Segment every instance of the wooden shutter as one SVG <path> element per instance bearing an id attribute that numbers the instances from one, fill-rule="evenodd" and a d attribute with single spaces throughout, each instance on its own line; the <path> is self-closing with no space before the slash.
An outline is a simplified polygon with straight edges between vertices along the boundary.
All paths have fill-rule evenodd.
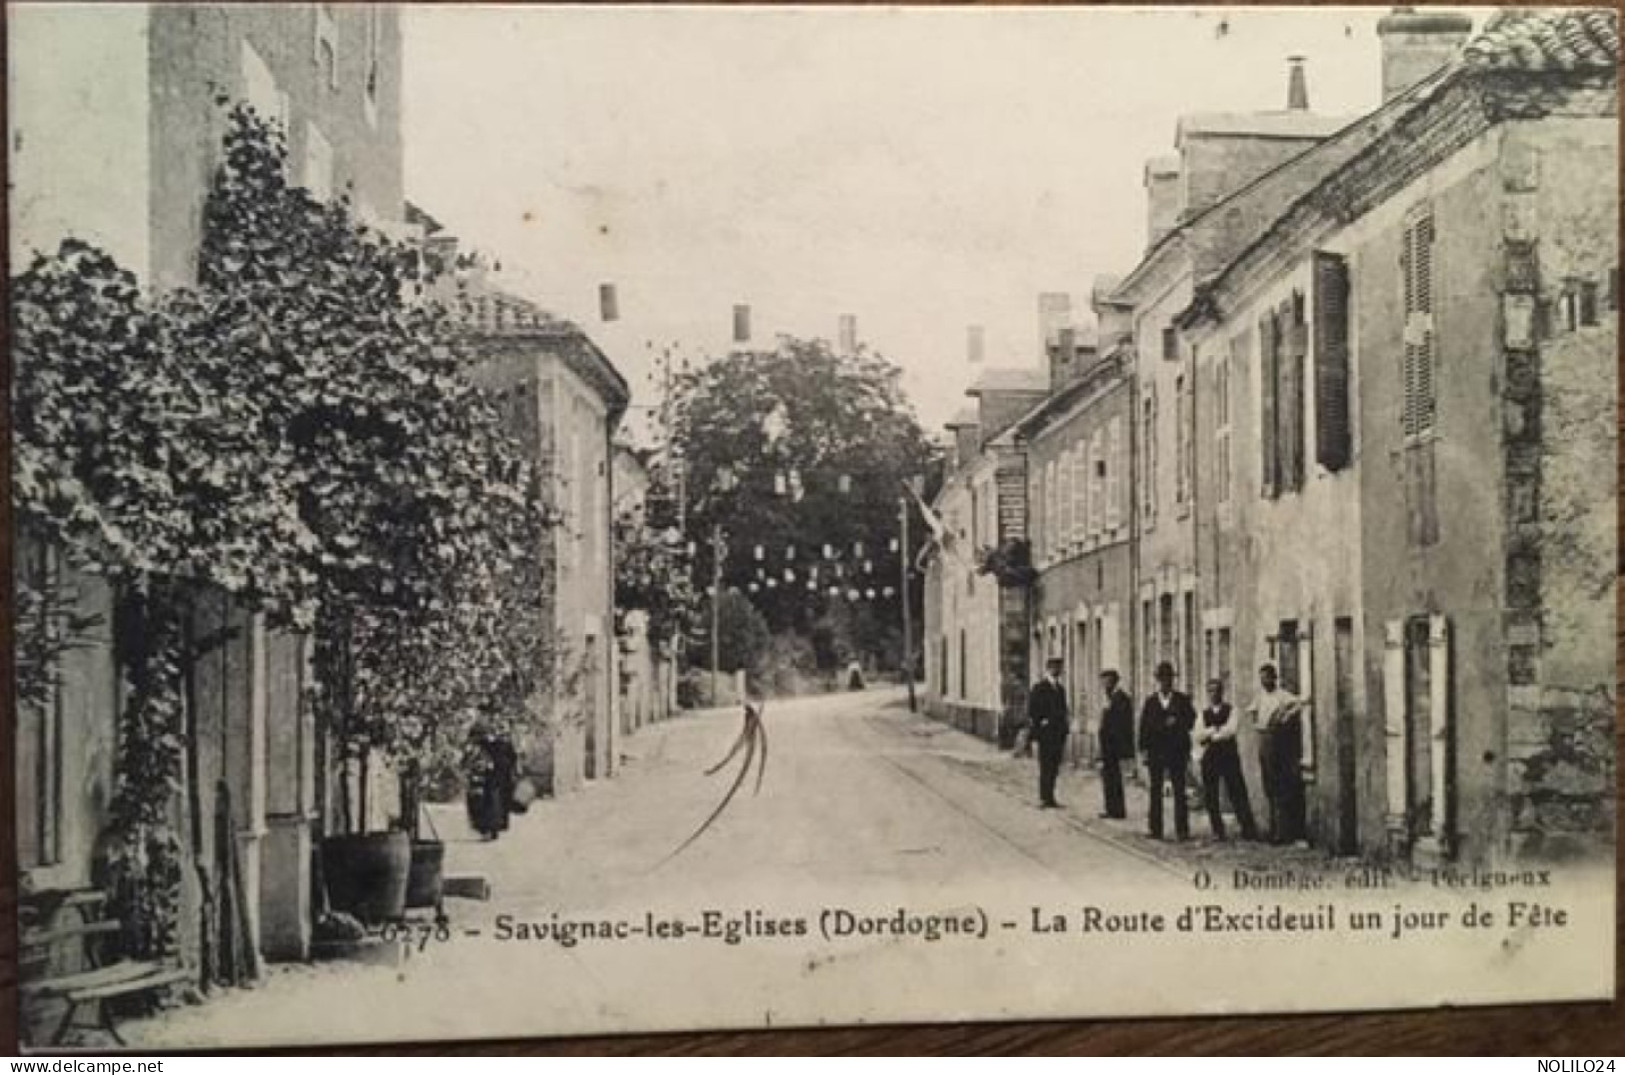
<path id="1" fill-rule="evenodd" d="M 1259 440 L 1261 455 L 1261 475 L 1262 493 L 1265 498 L 1275 498 L 1279 487 L 1276 441 L 1277 437 L 1278 335 L 1276 320 L 1273 314 L 1267 314 L 1259 323 L 1260 383 L 1261 406 L 1259 428 Z"/>
<path id="2" fill-rule="evenodd" d="M 1407 437 L 1419 436 L 1433 430 L 1436 410 L 1434 323 L 1434 275 L 1433 268 L 1434 226 L 1431 212 L 1424 212 L 1412 218 L 1405 228 L 1402 249 L 1402 270 L 1405 311 L 1404 334 L 1402 428 Z"/>
<path id="3" fill-rule="evenodd" d="M 1291 299 L 1282 305 L 1282 321 L 1287 327 L 1283 368 L 1283 390 L 1278 406 L 1282 410 L 1277 420 L 1282 432 L 1281 483 L 1288 490 L 1295 491 L 1301 489 L 1304 478 L 1305 443 L 1304 426 L 1305 403 L 1304 388 L 1307 342 L 1307 327 L 1302 293 L 1295 292 Z"/>
<path id="4" fill-rule="evenodd" d="M 1450 703 L 1451 689 L 1451 654 L 1449 621 L 1443 615 L 1434 614 L 1429 617 L 1428 629 L 1429 695 L 1431 745 L 1430 760 L 1432 771 L 1431 831 L 1447 854 L 1453 851 L 1453 818 L 1456 795 L 1454 776 L 1451 764 L 1453 732 Z"/>
<path id="5" fill-rule="evenodd" d="M 1073 485 L 1074 490 L 1075 512 L 1073 532 L 1075 542 L 1081 544 L 1089 535 L 1090 499 L 1088 495 L 1088 475 L 1091 464 L 1089 442 L 1081 440 L 1074 450 Z"/>
<path id="6" fill-rule="evenodd" d="M 1409 837 L 1405 820 L 1409 810 L 1407 771 L 1409 748 L 1406 739 L 1406 688 L 1405 629 L 1403 620 L 1391 620 L 1384 625 L 1383 678 L 1383 695 L 1384 703 L 1386 816 L 1388 827 Z"/>
<path id="7" fill-rule="evenodd" d="M 1349 396 L 1350 354 L 1349 327 L 1349 277 L 1346 259 L 1337 255 L 1317 253 L 1313 256 L 1316 426 L 1316 459 L 1321 466 L 1334 473 L 1350 463 L 1352 444 Z"/>
<path id="8" fill-rule="evenodd" d="M 1122 442 L 1122 423 L 1120 417 L 1113 417 L 1109 423 L 1107 460 L 1106 490 L 1105 495 L 1107 516 L 1106 521 L 1107 528 L 1114 530 L 1120 526 L 1124 513 L 1120 499 L 1126 486 L 1122 479 L 1126 465 Z"/>
<path id="9" fill-rule="evenodd" d="M 1297 638 L 1299 683 L 1297 692 L 1303 704 L 1303 713 L 1301 723 L 1301 768 L 1308 774 L 1314 773 L 1317 767 L 1316 709 L 1315 705 L 1316 691 L 1314 668 L 1313 627 L 1309 624 Z"/>

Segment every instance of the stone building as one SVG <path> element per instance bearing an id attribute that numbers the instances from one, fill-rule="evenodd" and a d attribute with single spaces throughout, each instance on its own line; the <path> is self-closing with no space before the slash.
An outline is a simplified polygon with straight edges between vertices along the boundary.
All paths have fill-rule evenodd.
<path id="1" fill-rule="evenodd" d="M 1133 609 L 1133 401 L 1132 350 L 1117 340 L 1102 354 L 1093 341 L 1079 345 L 1068 332 L 1050 346 L 1051 373 L 1050 396 L 1020 420 L 1014 429 L 1025 449 L 1028 477 L 1029 530 L 1038 577 L 1032 587 L 1032 677 L 1048 657 L 1063 658 L 1069 698 L 1082 727 L 1092 727 L 1090 716 L 1097 708 L 1099 675 L 1107 669 L 1126 670 L 1131 656 Z M 1093 757 L 1095 737 L 1085 733 L 1072 742 L 1080 757 Z"/>
<path id="2" fill-rule="evenodd" d="M 1463 49 L 1469 24 L 1458 16 L 1395 14 L 1383 20 L 1385 104 L 1361 125 L 1377 135 L 1287 206 L 1253 244 L 1204 284 L 1180 323 L 1198 358 L 1198 438 L 1217 448 L 1198 487 L 1202 595 L 1206 624 L 1235 629 L 1225 646 L 1241 670 L 1268 658 L 1312 705 L 1304 733 L 1313 840 L 1332 852 L 1483 863 L 1527 853 L 1557 855 L 1608 840 L 1613 828 L 1615 398 L 1617 394 L 1617 32 L 1612 12 L 1499 14 Z"/>
<path id="3" fill-rule="evenodd" d="M 513 431 L 537 460 L 559 521 L 542 536 L 544 580 L 542 599 L 555 630 L 545 694 L 538 702 L 545 731 L 522 745 L 523 766 L 543 794 L 567 793 L 592 780 L 611 776 L 618 765 L 620 674 L 614 610 L 615 435 L 631 397 L 627 383 L 611 361 L 578 326 L 559 319 L 502 286 L 500 273 L 484 255 L 465 251 L 423 210 L 413 205 L 409 210 L 426 252 L 449 270 L 436 282 L 433 295 L 464 328 L 481 361 L 476 379 L 505 396 Z"/>
<path id="4" fill-rule="evenodd" d="M 1194 424 L 1195 368 L 1174 318 L 1190 304 L 1202 284 L 1271 221 L 1280 206 L 1361 147 L 1363 139 L 1341 135 L 1351 121 L 1310 112 L 1306 73 L 1296 60 L 1289 69 L 1286 109 L 1270 112 L 1199 114 L 1182 117 L 1176 132 L 1176 155 L 1149 161 L 1144 173 L 1148 219 L 1148 247 L 1143 259 L 1110 291 L 1095 300 L 1134 343 L 1135 514 L 1136 668 L 1124 670 L 1126 684 L 1137 693 L 1150 689 L 1152 668 L 1161 660 L 1173 662 L 1184 688 L 1194 688 L 1200 675 L 1202 627 L 1197 605 L 1198 552 L 1195 523 L 1197 443 Z"/>
<path id="5" fill-rule="evenodd" d="M 402 217 L 400 105 L 401 53 L 397 11 L 385 5 L 126 5 L 109 8 L 43 4 L 8 13 L 12 270 L 70 236 L 103 248 L 152 291 L 194 283 L 206 199 L 227 121 L 217 96 L 250 104 L 285 128 L 293 178 L 323 197 L 346 193 L 364 218 L 389 231 Z M 308 952 L 311 926 L 311 848 L 327 824 L 321 809 L 326 781 L 319 731 L 302 701 L 307 662 L 303 639 L 269 631 L 223 595 L 199 599 L 194 625 L 201 638 L 227 626 L 236 630 L 197 667 L 196 791 L 206 832 L 222 821 L 235 841 L 249 942 L 270 958 L 300 958 Z M 89 885 L 112 788 L 119 684 L 110 628 L 66 660 L 56 697 L 44 712 L 19 711 L 17 734 L 19 864 L 24 886 L 37 891 Z M 216 881 L 228 871 L 214 840 L 187 841 L 181 948 L 190 956 L 199 949 L 195 862 Z M 97 579 L 71 579 L 84 609 L 112 623 L 112 595 Z M 50 548 L 18 549 L 25 571 L 65 571 Z"/>
<path id="6" fill-rule="evenodd" d="M 950 470 L 934 506 L 946 533 L 931 549 L 924 594 L 925 703 L 927 711 L 983 738 L 1008 743 L 1024 714 L 1028 677 L 1029 612 L 1025 587 L 1005 585 L 982 569 L 986 554 L 998 548 L 1028 558 L 1025 460 L 1015 437 L 1014 424 L 1048 394 L 1048 376 L 1039 370 L 992 369 L 967 391 L 978 404 L 949 423 L 955 439 Z"/>

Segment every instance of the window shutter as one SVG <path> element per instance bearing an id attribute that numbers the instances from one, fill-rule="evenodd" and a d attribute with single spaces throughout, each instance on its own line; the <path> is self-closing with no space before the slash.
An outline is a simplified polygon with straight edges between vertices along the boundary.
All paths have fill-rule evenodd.
<path id="1" fill-rule="evenodd" d="M 1284 390 L 1280 404 L 1286 421 L 1278 421 L 1284 433 L 1284 448 L 1282 484 L 1289 490 L 1300 490 L 1304 479 L 1305 439 L 1304 420 L 1305 408 L 1304 389 L 1307 343 L 1307 327 L 1302 293 L 1295 293 L 1290 301 L 1282 306 L 1283 322 L 1288 326 L 1284 367 Z"/>
<path id="2" fill-rule="evenodd" d="M 1405 832 L 1405 819 L 1408 813 L 1408 789 L 1407 770 L 1409 749 L 1406 740 L 1406 699 L 1404 625 L 1403 620 L 1391 620 L 1384 625 L 1383 682 L 1385 743 L 1386 816 L 1389 829 Z"/>
<path id="3" fill-rule="evenodd" d="M 1086 539 L 1090 532 L 1090 517 L 1091 507 L 1088 484 L 1088 476 L 1091 464 L 1090 442 L 1080 442 L 1075 450 L 1073 478 L 1076 507 L 1076 515 L 1074 525 L 1075 540 L 1080 543 Z"/>
<path id="4" fill-rule="evenodd" d="M 1352 439 L 1349 399 L 1350 357 L 1349 324 L 1349 279 L 1346 259 L 1336 255 L 1316 253 L 1314 257 L 1315 347 L 1317 462 L 1328 470 L 1335 472 L 1347 466 L 1351 458 Z"/>
<path id="5" fill-rule="evenodd" d="M 1314 655 L 1312 626 L 1306 626 L 1302 634 L 1297 637 L 1299 686 L 1298 694 L 1303 704 L 1303 715 L 1301 724 L 1302 770 L 1312 774 L 1317 767 L 1316 760 L 1316 743 Z"/>
<path id="6" fill-rule="evenodd" d="M 1453 732 L 1450 707 L 1451 679 L 1451 654 L 1449 621 L 1442 615 L 1434 614 L 1429 617 L 1429 693 L 1431 746 L 1430 757 L 1432 772 L 1431 830 L 1445 851 L 1452 851 L 1453 817 L 1456 792 L 1451 765 Z"/>
<path id="7" fill-rule="evenodd" d="M 1265 498 L 1273 498 L 1277 495 L 1278 483 L 1276 439 L 1277 427 L 1277 326 L 1274 316 L 1270 313 L 1259 321 L 1260 379 L 1260 391 L 1261 407 L 1259 429 L 1259 441 L 1261 452 L 1261 475 L 1262 493 Z"/>
<path id="8" fill-rule="evenodd" d="M 1434 226 L 1431 212 L 1425 212 L 1412 219 L 1404 231 L 1402 266 L 1405 305 L 1402 428 L 1407 437 L 1419 436 L 1433 430 L 1436 411 L 1435 379 L 1433 246 Z"/>
<path id="9" fill-rule="evenodd" d="M 1125 486 L 1121 479 L 1125 464 L 1121 438 L 1121 418 L 1113 417 L 1108 426 L 1108 456 L 1106 482 L 1107 527 L 1114 530 L 1120 526 L 1123 513 L 1120 497 Z"/>

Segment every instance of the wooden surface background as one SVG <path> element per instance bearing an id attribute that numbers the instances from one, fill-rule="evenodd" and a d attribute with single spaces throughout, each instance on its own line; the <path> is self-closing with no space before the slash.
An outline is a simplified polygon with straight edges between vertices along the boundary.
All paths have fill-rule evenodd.
<path id="1" fill-rule="evenodd" d="M 960 1024 L 678 1034 L 403 1045 L 316 1051 L 357 1055 L 783 1055 L 1222 1054 L 1504 1054 L 1566 1058 L 1625 1054 L 1625 1008 L 1619 998 L 1620 939 L 1625 932 L 1616 866 L 1616 999 L 1611 1003 L 1524 1006 L 1308 1016 Z M 0 616 L 0 743 L 0 951 L 0 1053 L 14 1054 L 17 1046 L 16 949 L 16 875 L 13 824 L 11 626 L 9 616 Z M 10 608 L 11 551 L 10 496 L 0 499 L 0 580 Z M 9 490 L 9 408 L 0 408 L 0 476 Z M 0 305 L 0 334 L 9 339 L 5 322 L 8 305 Z M 1616 630 L 1616 654 L 1625 655 L 1625 633 Z M 9 400 L 10 368 L 8 360 L 0 365 Z M 1616 755 L 1622 755 L 1619 719 L 1616 713 Z M 1625 800 L 1616 782 L 1616 819 Z M 0 21 L 0 55 L 4 55 L 4 30 Z M 537 998 L 539 1017 L 545 1010 L 546 998 Z M 8 218 L 0 212 L 0 233 Z M 1625 425 L 1624 402 L 1618 414 Z"/>

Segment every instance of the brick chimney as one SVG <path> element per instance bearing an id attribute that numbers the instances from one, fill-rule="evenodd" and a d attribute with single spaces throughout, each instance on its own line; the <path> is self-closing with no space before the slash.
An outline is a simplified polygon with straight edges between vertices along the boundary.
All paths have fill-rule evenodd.
<path id="1" fill-rule="evenodd" d="M 1308 111 L 1309 106 L 1305 69 L 1305 58 L 1301 56 L 1290 56 L 1288 60 L 1289 67 L 1287 105 L 1287 111 Z"/>
<path id="2" fill-rule="evenodd" d="M 1151 159 L 1145 165 L 1143 181 L 1146 193 L 1148 217 L 1147 249 L 1153 247 L 1165 235 L 1176 226 L 1183 208 L 1180 178 L 1180 159 L 1176 156 L 1164 156 Z"/>
<path id="3" fill-rule="evenodd" d="M 1381 42 L 1382 98 L 1386 102 L 1432 74 L 1451 60 L 1468 38 L 1472 29 L 1472 20 L 1463 14 L 1444 12 L 1418 12 L 1412 7 L 1398 7 L 1379 21 L 1377 31 Z"/>

